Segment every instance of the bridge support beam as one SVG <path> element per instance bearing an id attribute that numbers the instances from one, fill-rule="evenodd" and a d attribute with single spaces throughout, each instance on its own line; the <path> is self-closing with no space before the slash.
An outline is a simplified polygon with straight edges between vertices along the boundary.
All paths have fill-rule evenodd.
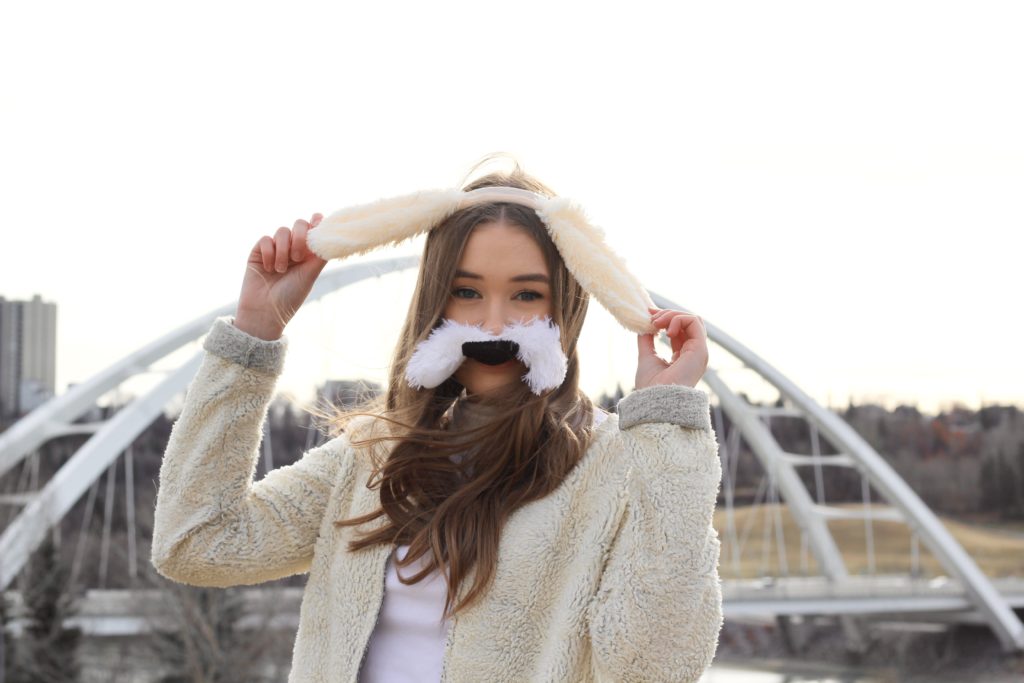
<path id="1" fill-rule="evenodd" d="M 960 581 L 978 609 L 985 617 L 1006 652 L 1024 652 L 1024 625 L 973 560 L 952 536 L 933 512 L 895 471 L 853 428 L 833 412 L 824 408 L 776 369 L 739 342 L 707 321 L 704 321 L 709 337 L 769 383 L 836 447 L 844 452 L 884 498 L 901 511 L 912 532 L 917 532 L 948 573 Z M 807 514 L 810 497 L 790 463 L 776 464 L 783 460 L 781 450 L 765 426 L 745 402 L 734 394 L 709 367 L 703 379 L 718 397 L 724 410 L 738 425 L 766 469 L 774 474 L 799 523 L 806 524 L 812 547 L 825 575 L 833 579 L 847 575 L 839 554 L 824 522 L 826 541 L 820 527 L 809 519 L 821 517 L 814 508 Z M 652 300 L 661 308 L 686 309 L 651 291 Z M 848 632 L 852 635 L 860 630 L 851 625 Z"/>

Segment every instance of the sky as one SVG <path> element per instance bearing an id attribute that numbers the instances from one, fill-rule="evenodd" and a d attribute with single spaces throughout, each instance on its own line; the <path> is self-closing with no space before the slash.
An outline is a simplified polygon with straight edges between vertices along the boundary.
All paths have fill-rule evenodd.
<path id="1" fill-rule="evenodd" d="M 1024 402 L 1019 234 L 1024 223 L 1023 5 L 1013 2 L 886 2 L 583 3 L 525 2 L 499 7 L 473 2 L 393 3 L 7 2 L 0 11 L 0 294 L 12 300 L 39 296 L 58 304 L 58 393 L 189 320 L 236 300 L 249 251 L 259 238 L 300 218 L 415 190 L 454 187 L 485 154 L 506 151 L 556 192 L 579 201 L 647 288 L 700 315 L 748 347 L 823 404 L 844 407 L 847 401 L 918 405 L 923 410 Z M 382 377 L 414 284 L 411 271 L 349 288 L 302 308 L 287 330 L 290 353 L 278 387 L 301 398 L 325 378 Z M 630 391 L 636 367 L 636 338 L 594 305 L 583 338 L 583 386 L 594 395 L 618 384 Z M 712 342 L 709 363 L 731 384 L 753 387 L 735 359 Z M 419 252 L 417 240 L 328 267 Z"/>

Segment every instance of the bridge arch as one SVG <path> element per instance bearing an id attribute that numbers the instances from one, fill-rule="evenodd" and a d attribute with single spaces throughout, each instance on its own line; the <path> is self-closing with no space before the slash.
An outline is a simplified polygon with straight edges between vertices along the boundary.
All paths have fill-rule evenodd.
<path id="1" fill-rule="evenodd" d="M 826 520 L 876 514 L 867 509 L 862 513 L 816 503 L 796 471 L 797 466 L 824 466 L 855 467 L 892 507 L 886 518 L 904 523 L 918 534 L 947 572 L 961 583 L 971 603 L 991 628 L 1006 651 L 1024 651 L 1024 625 L 990 581 L 929 508 L 883 458 L 839 416 L 821 406 L 785 376 L 745 346 L 705 319 L 709 338 L 776 389 L 790 406 L 767 409 L 750 405 L 723 381 L 714 367 L 707 368 L 703 381 L 718 400 L 716 430 L 726 459 L 737 437 L 745 439 L 792 511 L 826 580 L 839 584 L 850 577 Z M 31 412 L 0 435 L 0 478 L 50 439 L 71 433 L 92 433 L 90 437 L 43 487 L 4 501 L 23 507 L 0 534 L 0 590 L 6 589 L 53 525 L 60 521 L 85 492 L 156 417 L 173 397 L 185 390 L 199 367 L 203 352 L 197 352 L 150 389 L 103 422 L 84 424 L 74 423 L 97 403 L 99 398 L 134 376 L 147 372 L 157 362 L 206 334 L 215 318 L 233 313 L 233 302 L 213 310 L 168 333 Z M 306 301 L 312 301 L 366 279 L 418 267 L 420 257 L 412 256 L 350 264 L 322 272 Z M 843 451 L 839 454 L 806 456 L 785 452 L 761 419 L 770 414 L 784 414 L 806 419 L 816 440 L 818 434 Z M 862 624 L 851 616 L 841 620 L 849 641 L 858 649 L 863 644 Z M 649 292 L 658 307 L 688 310 L 657 293 Z M 721 432 L 722 415 L 727 415 L 735 431 L 730 435 Z"/>

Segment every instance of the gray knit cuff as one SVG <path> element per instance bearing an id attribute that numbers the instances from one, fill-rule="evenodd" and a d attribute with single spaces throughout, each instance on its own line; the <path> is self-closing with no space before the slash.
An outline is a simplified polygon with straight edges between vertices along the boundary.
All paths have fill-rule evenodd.
<path id="1" fill-rule="evenodd" d="M 233 316 L 217 317 L 203 344 L 203 348 L 208 352 L 251 369 L 266 373 L 278 375 L 282 372 L 288 343 L 287 339 L 283 334 L 280 339 L 271 341 L 258 338 L 243 331 L 235 326 Z"/>
<path id="2" fill-rule="evenodd" d="M 708 392 L 684 385 L 670 384 L 659 384 L 636 390 L 620 400 L 617 405 L 620 429 L 626 429 L 637 424 L 667 422 L 689 428 L 711 431 L 710 403 Z"/>

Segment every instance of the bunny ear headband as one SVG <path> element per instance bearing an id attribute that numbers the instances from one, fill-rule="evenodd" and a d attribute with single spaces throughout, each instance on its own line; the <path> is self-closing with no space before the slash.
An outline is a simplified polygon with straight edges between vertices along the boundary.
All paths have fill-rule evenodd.
<path id="1" fill-rule="evenodd" d="M 549 198 L 527 190 L 499 186 L 481 188 L 467 192 L 457 189 L 423 191 L 342 209 L 324 218 L 316 228 L 308 233 L 307 242 L 312 251 L 325 260 L 364 253 L 384 245 L 393 244 L 431 230 L 456 211 L 480 203 L 506 202 L 520 204 L 533 208 L 544 224 L 567 268 L 584 288 L 625 328 L 638 334 L 654 334 L 656 330 L 651 323 L 649 307 L 655 307 L 647 291 L 627 269 L 623 260 L 605 243 L 603 230 L 589 222 L 580 206 L 565 197 Z"/>
<path id="2" fill-rule="evenodd" d="M 567 198 L 546 196 L 517 188 L 493 185 L 466 192 L 456 189 L 422 191 L 342 209 L 331 214 L 306 236 L 310 250 L 325 260 L 361 254 L 432 230 L 454 213 L 475 204 L 505 202 L 532 207 L 545 226 L 562 259 L 575 278 L 623 327 L 638 334 L 656 334 L 648 308 L 655 307 L 647 291 L 605 242 L 603 230 L 588 221 L 581 207 Z M 553 355 L 549 321 L 542 325 L 508 326 L 496 337 L 482 330 L 450 321 L 442 328 L 435 329 L 430 338 L 421 342 L 407 369 L 407 379 L 412 386 L 435 387 L 450 375 L 467 356 L 492 365 L 504 361 L 521 348 L 517 357 L 532 368 L 525 378 L 535 393 L 561 385 L 566 369 L 560 346 Z M 553 343 L 558 344 L 557 326 Z"/>

